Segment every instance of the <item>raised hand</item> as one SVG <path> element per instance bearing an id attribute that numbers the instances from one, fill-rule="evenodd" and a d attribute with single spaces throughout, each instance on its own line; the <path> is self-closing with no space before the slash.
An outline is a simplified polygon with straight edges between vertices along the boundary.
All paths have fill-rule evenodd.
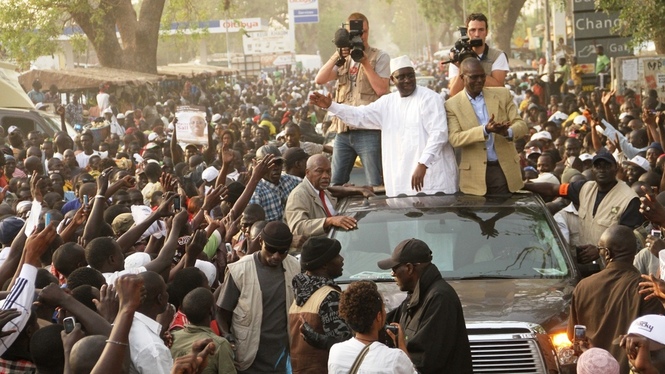
<path id="1" fill-rule="evenodd" d="M 185 247 L 185 251 L 187 255 L 191 258 L 197 258 L 199 254 L 203 251 L 208 239 L 205 230 L 199 229 L 190 236 L 190 237 Z"/>
<path id="2" fill-rule="evenodd" d="M 42 204 L 43 199 L 42 192 L 41 188 L 42 188 L 45 182 L 41 179 L 44 179 L 36 172 L 38 171 L 33 171 L 30 181 L 30 189 L 33 199 Z"/>
<path id="3" fill-rule="evenodd" d="M 177 195 L 177 194 L 171 192 L 167 192 L 162 202 L 158 208 L 155 212 L 159 218 L 162 218 L 170 216 L 174 214 L 173 210 L 172 212 L 173 201 Z M 183 211 L 187 211 L 184 208 Z"/>
<path id="4" fill-rule="evenodd" d="M 220 204 L 222 200 L 227 194 L 227 188 L 222 183 L 216 187 L 212 189 L 205 195 L 203 204 L 202 209 L 205 211 L 210 211 L 216 206 Z"/>
<path id="5" fill-rule="evenodd" d="M 616 89 L 613 89 L 609 91 L 604 91 L 601 98 L 601 102 L 604 106 L 609 105 L 609 104 L 616 93 Z"/>
<path id="6" fill-rule="evenodd" d="M 125 275 L 117 279 L 115 284 L 116 292 L 118 297 L 120 310 L 131 311 L 136 311 L 140 306 L 142 301 L 146 296 L 146 291 L 143 285 L 143 279 L 137 275 L 129 274 L 131 275 Z"/>
<path id="7" fill-rule="evenodd" d="M 659 298 L 661 302 L 665 302 L 665 281 L 664 281 L 653 275 L 646 275 L 642 274 L 641 276 L 644 281 L 639 283 L 640 288 L 639 293 L 644 296 L 644 300 L 649 300 L 653 298 Z"/>
<path id="8" fill-rule="evenodd" d="M 108 184 L 110 173 L 112 172 L 113 168 L 114 167 L 110 167 L 104 170 L 103 170 L 101 174 L 97 177 L 97 194 L 100 195 L 105 195 L 108 188 L 109 182 Z"/>
<path id="9" fill-rule="evenodd" d="M 119 309 L 119 305 L 117 295 L 114 284 L 109 285 L 105 284 L 100 287 L 100 299 L 93 299 L 93 302 L 95 305 L 99 314 L 106 319 L 109 323 L 113 323 L 115 319 Z"/>
<path id="10" fill-rule="evenodd" d="M 310 103 L 311 104 L 315 105 L 323 109 L 326 109 L 330 107 L 332 103 L 332 96 L 330 93 L 326 96 L 323 95 L 317 92 L 313 92 L 309 97 Z"/>
<path id="11" fill-rule="evenodd" d="M 53 223 L 51 223 L 39 232 L 33 232 L 27 239 L 25 243 L 25 262 L 40 268 L 41 265 L 39 258 L 45 253 L 51 243 L 56 237 L 57 233 Z"/>

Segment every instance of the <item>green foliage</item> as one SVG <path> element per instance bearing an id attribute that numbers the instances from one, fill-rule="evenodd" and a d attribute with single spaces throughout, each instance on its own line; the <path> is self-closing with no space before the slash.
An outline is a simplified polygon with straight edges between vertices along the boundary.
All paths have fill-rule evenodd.
<path id="1" fill-rule="evenodd" d="M 665 46 L 665 24 L 662 19 L 665 19 L 665 1 L 659 0 L 637 0 L 633 1 L 613 0 L 597 0 L 596 6 L 607 11 L 620 10 L 620 18 L 622 22 L 622 26 L 619 32 L 623 35 L 632 36 L 634 45 L 649 41 L 655 41 L 659 53 L 665 53 L 665 49 L 660 46 Z"/>

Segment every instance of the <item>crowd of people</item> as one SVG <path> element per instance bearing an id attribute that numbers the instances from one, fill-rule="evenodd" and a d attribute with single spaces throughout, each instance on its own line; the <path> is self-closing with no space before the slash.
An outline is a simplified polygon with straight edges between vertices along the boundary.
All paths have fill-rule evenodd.
<path id="1" fill-rule="evenodd" d="M 82 103 L 79 93 L 58 109 L 64 129 L 50 137 L 36 130 L 25 134 L 14 125 L 0 131 L 0 282 L 4 288 L 0 319 L 0 371 L 4 373 L 327 373 L 472 373 L 471 354 L 460 299 L 432 262 L 434 254 L 419 238 L 405 238 L 378 267 L 389 271 L 407 298 L 395 311 L 385 311 L 384 299 L 372 281 L 355 281 L 343 292 L 335 280 L 344 271 L 340 242 L 326 237 L 332 228 L 352 230 L 362 223 L 337 211 L 337 200 L 344 197 L 445 192 L 485 196 L 530 190 L 544 197 L 583 275 L 571 302 L 569 336 L 584 352 L 577 363 L 579 373 L 662 373 L 664 363 L 650 358 L 665 347 L 665 283 L 660 278 L 661 227 L 665 225 L 665 159 L 663 148 L 665 113 L 655 91 L 639 100 L 629 94 L 618 100 L 614 91 L 581 92 L 575 83 L 547 94 L 540 80 L 510 75 L 505 54 L 484 44 L 489 27 L 485 15 L 472 14 L 467 21 L 470 37 L 484 42 L 473 49 L 478 57 L 450 63 L 449 75 L 439 71 L 430 88 L 415 85 L 418 68 L 407 56 L 393 58 L 369 44 L 369 20 L 356 12 L 347 19 L 363 21 L 364 57 L 355 62 L 344 48 L 336 51 L 318 72 L 270 76 L 223 87 L 189 83 L 137 101 L 115 98 L 109 85 L 102 85 L 93 105 Z M 209 141 L 204 145 L 180 143 L 174 115 L 179 105 L 201 105 L 206 111 L 196 130 Z M 43 94 L 37 81 L 28 95 L 35 103 L 58 102 L 57 86 Z M 347 183 L 356 164 L 362 164 L 366 181 L 361 187 Z M 586 325 L 586 338 L 575 340 L 574 325 Z M 97 122 L 97 127 L 79 126 L 73 138 L 64 123 L 80 125 Z M 96 135 L 99 126 L 111 130 L 103 140 Z"/>

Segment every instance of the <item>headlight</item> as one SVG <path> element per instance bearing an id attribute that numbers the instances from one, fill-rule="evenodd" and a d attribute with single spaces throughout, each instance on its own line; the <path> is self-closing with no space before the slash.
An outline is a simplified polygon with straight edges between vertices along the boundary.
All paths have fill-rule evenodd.
<path id="1" fill-rule="evenodd" d="M 550 335 L 553 345 L 556 351 L 559 362 L 559 365 L 567 365 L 576 363 L 577 357 L 574 353 L 573 345 L 569 340 L 566 332 L 561 332 Z"/>

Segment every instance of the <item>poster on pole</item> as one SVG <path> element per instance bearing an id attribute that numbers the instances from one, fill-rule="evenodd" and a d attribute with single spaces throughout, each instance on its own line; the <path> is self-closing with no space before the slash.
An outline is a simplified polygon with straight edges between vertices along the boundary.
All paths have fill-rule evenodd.
<path id="1" fill-rule="evenodd" d="M 178 141 L 189 144 L 207 144 L 209 127 L 206 120 L 205 108 L 200 106 L 177 106 L 175 114 L 177 118 L 176 128 Z"/>

